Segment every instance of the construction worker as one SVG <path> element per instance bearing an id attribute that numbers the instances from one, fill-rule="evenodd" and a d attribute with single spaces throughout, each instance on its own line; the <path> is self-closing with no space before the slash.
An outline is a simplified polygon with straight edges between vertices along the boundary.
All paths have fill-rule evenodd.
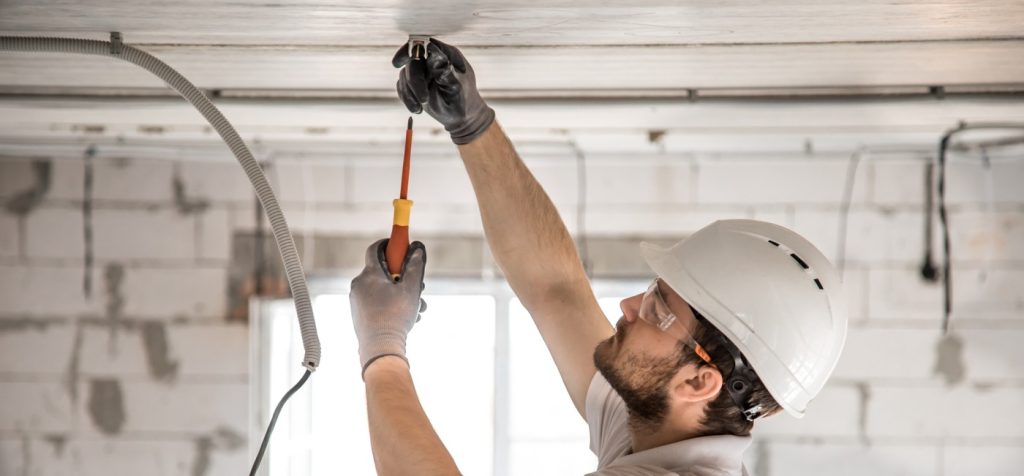
<path id="1" fill-rule="evenodd" d="M 750 220 L 726 220 L 713 223 L 668 249 L 644 245 L 641 252 L 658 279 L 621 303 L 622 316 L 615 327 L 609 325 L 596 300 L 572 240 L 548 196 L 527 169 L 477 91 L 473 69 L 457 48 L 431 39 L 425 67 L 412 68 L 405 45 L 392 60 L 401 69 L 397 93 L 412 113 L 427 112 L 445 127 L 459 151 L 475 191 L 489 245 L 508 282 L 531 315 L 544 340 L 576 409 L 590 427 L 590 449 L 599 457 L 595 475 L 746 475 L 741 459 L 756 421 L 784 410 L 800 418 L 833 371 L 845 341 L 847 319 L 839 275 L 821 252 L 799 235 L 778 225 Z M 353 281 L 351 298 L 367 394 L 371 440 L 377 469 L 382 474 L 458 474 L 458 469 L 418 403 L 405 358 L 405 336 L 417 319 L 426 253 L 421 244 L 410 249 L 402 282 L 393 283 L 382 263 L 382 241 L 368 249 L 366 270 Z"/>

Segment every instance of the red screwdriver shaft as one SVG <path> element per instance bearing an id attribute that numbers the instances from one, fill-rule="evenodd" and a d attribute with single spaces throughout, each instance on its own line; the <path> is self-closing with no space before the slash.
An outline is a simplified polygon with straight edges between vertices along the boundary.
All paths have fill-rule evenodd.
<path id="1" fill-rule="evenodd" d="M 385 254 L 388 265 L 388 269 L 394 279 L 398 280 L 401 275 L 402 267 L 409 245 L 409 219 L 413 202 L 408 199 L 408 187 L 410 171 L 410 162 L 413 130 L 412 125 L 413 121 L 411 116 L 407 124 L 400 193 L 400 198 L 393 201 L 394 213 L 392 232 Z"/>

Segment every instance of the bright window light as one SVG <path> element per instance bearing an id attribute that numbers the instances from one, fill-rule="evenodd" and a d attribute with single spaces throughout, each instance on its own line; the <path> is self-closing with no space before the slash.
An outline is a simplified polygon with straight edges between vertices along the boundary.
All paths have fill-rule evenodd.
<path id="1" fill-rule="evenodd" d="M 509 320 L 510 348 L 509 369 L 510 381 L 509 476 L 532 476 L 584 474 L 594 471 L 597 466 L 596 456 L 589 450 L 589 431 L 586 423 L 573 405 L 554 363 L 531 317 L 518 299 L 510 301 Z M 620 314 L 618 305 L 622 298 L 609 297 L 599 299 L 599 305 L 613 324 Z"/>
<path id="2" fill-rule="evenodd" d="M 510 302 L 509 323 L 510 345 L 509 372 L 510 379 L 509 438 L 509 476 L 581 475 L 594 471 L 597 464 L 596 456 L 589 450 L 589 432 L 586 423 L 574 407 L 551 357 L 531 317 L 518 300 Z"/>
<path id="3" fill-rule="evenodd" d="M 429 307 L 410 334 L 408 346 L 412 375 L 422 404 L 432 424 L 464 474 L 506 476 L 586 474 L 595 470 L 597 459 L 590 451 L 587 425 L 574 408 L 554 364 L 529 314 L 504 286 L 477 286 L 471 294 L 424 295 Z M 339 474 L 376 475 L 369 440 L 365 398 L 347 293 L 316 294 L 313 302 L 323 353 L 323 363 L 304 388 L 289 401 L 279 419 L 265 464 L 270 476 L 295 475 L 325 476 Z M 263 416 L 270 415 L 282 394 L 298 380 L 304 370 L 300 365 L 303 353 L 295 312 L 290 301 L 274 301 L 261 305 L 260 341 L 267 352 L 258 352 L 260 397 Z M 620 297 L 603 297 L 598 301 L 611 322 L 618 321 Z M 433 289 L 461 289 L 457 286 L 432 283 Z M 495 355 L 508 355 L 498 362 Z"/>
<path id="4" fill-rule="evenodd" d="M 493 446 L 493 405 L 495 304 L 492 296 L 461 295 L 457 296 L 423 296 L 430 307 L 410 334 L 407 351 L 412 363 L 411 370 L 421 402 L 434 427 L 465 474 L 490 474 L 492 470 Z M 344 474 L 373 475 L 375 471 L 369 441 L 364 389 L 360 374 L 356 342 L 352 327 L 348 295 L 320 295 L 313 301 L 323 351 L 323 365 L 316 371 L 304 390 L 295 396 L 286 406 L 280 417 L 269 452 L 270 474 L 276 476 L 289 474 L 336 475 L 342 467 Z M 301 361 L 302 350 L 293 308 L 281 305 L 269 313 L 271 336 L 269 388 L 270 397 L 264 410 L 270 414 L 283 392 L 294 383 L 303 369 L 295 363 Z"/>

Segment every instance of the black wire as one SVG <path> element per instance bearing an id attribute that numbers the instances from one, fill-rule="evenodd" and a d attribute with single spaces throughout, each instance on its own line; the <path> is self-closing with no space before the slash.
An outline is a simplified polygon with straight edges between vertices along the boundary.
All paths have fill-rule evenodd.
<path id="1" fill-rule="evenodd" d="M 935 186 L 934 169 L 934 163 L 928 162 L 925 169 L 925 182 L 924 187 L 925 191 L 924 210 L 924 257 L 920 271 L 922 278 L 929 282 L 934 282 L 938 280 L 938 272 L 934 265 L 933 254 L 933 222 L 932 215 L 934 208 L 934 190 Z"/>
<path id="2" fill-rule="evenodd" d="M 962 122 L 958 127 L 945 133 L 940 141 L 938 158 L 939 172 L 937 191 L 939 204 L 938 211 L 943 234 L 943 250 L 944 254 L 943 273 L 944 311 L 942 322 L 943 333 L 948 332 L 951 309 L 952 291 L 951 268 L 951 251 L 947 210 L 945 199 L 945 168 L 949 144 L 953 136 L 966 130 L 979 129 L 1024 129 L 1024 124 L 1004 123 L 993 123 L 969 125 Z"/>
<path id="3" fill-rule="evenodd" d="M 82 205 L 83 217 L 84 270 L 83 277 L 83 291 L 86 298 L 91 298 L 92 287 L 92 271 L 94 263 L 93 207 L 94 166 L 93 161 L 97 153 L 96 145 L 90 145 L 86 150 L 84 155 L 83 190 L 83 201 Z"/>
<path id="4" fill-rule="evenodd" d="M 951 276 L 950 241 L 945 194 L 945 171 L 946 157 L 950 140 L 956 131 L 945 134 L 940 142 L 938 160 L 939 169 L 937 190 L 939 205 L 938 210 L 943 236 L 943 250 L 944 254 L 943 271 L 944 309 L 942 324 L 943 333 L 947 333 L 951 309 L 951 289 L 952 285 Z"/>
<path id="5" fill-rule="evenodd" d="M 311 370 L 307 370 L 299 380 L 282 398 L 276 407 L 264 436 L 259 450 L 254 461 L 250 472 L 250 476 L 255 476 L 263 457 L 269 442 L 270 437 L 275 426 L 279 415 L 284 405 L 290 397 L 300 389 L 311 375 Z"/>

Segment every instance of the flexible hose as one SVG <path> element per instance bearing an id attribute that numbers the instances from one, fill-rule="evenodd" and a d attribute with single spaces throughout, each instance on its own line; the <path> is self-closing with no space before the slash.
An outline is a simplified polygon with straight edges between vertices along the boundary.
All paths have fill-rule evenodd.
<path id="1" fill-rule="evenodd" d="M 86 54 L 119 59 L 132 63 L 156 75 L 194 106 L 218 133 L 231 150 L 246 173 L 269 220 L 283 261 L 290 289 L 294 299 L 305 352 L 303 366 L 312 371 L 318 367 L 321 355 L 321 351 L 309 295 L 300 259 L 285 219 L 271 187 L 261 168 L 243 141 L 225 117 L 201 91 L 179 73 L 162 61 L 143 51 L 119 42 L 65 38 L 0 36 L 0 50 L 7 51 Z"/>

